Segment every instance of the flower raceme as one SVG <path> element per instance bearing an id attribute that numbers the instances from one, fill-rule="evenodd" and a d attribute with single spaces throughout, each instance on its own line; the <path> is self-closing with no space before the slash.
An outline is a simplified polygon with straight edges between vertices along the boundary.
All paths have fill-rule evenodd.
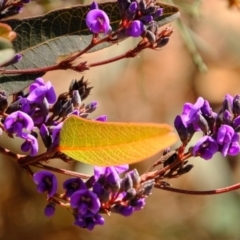
<path id="1" fill-rule="evenodd" d="M 163 9 L 157 6 L 154 1 L 150 1 L 146 2 L 145 0 L 140 1 L 136 1 L 118 0 L 119 6 L 122 16 L 122 22 L 119 29 L 122 29 L 122 34 L 132 37 L 138 37 L 144 34 L 145 37 L 156 34 L 156 28 L 152 26 L 157 26 L 156 20 L 163 14 Z M 86 24 L 90 31 L 96 34 L 101 33 L 108 34 L 111 30 L 110 21 L 108 15 L 102 10 L 100 10 L 96 2 L 93 2 L 88 13 L 86 17 Z M 151 32 L 151 34 L 147 33 Z"/>
<path id="2" fill-rule="evenodd" d="M 193 156 L 199 156 L 207 160 L 211 159 L 214 154 L 219 151 L 224 156 L 230 155 L 233 156 L 237 155 L 240 151 L 239 138 L 239 128 L 240 124 L 239 117 L 240 112 L 239 111 L 240 108 L 239 95 L 233 97 L 227 94 L 224 101 L 221 109 L 218 114 L 212 111 L 209 102 L 205 100 L 201 97 L 198 98 L 195 104 L 188 103 L 184 104 L 183 108 L 182 115 L 178 115 L 175 119 L 175 127 L 184 145 L 188 143 L 193 135 L 197 131 L 202 131 L 204 135 L 193 147 Z"/>

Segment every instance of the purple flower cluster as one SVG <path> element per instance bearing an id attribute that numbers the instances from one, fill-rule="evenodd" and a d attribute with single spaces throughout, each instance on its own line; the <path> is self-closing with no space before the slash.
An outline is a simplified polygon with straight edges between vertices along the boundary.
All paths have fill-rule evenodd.
<path id="1" fill-rule="evenodd" d="M 188 143 L 196 131 L 202 131 L 205 135 L 192 147 L 192 152 L 194 156 L 199 156 L 207 160 L 212 158 L 212 157 L 217 151 L 221 152 L 223 156 L 231 155 L 232 156 L 237 155 L 240 151 L 239 139 L 240 115 L 240 95 L 233 97 L 227 93 L 221 109 L 218 114 L 212 111 L 208 101 L 203 99 L 202 96 L 198 98 L 195 104 L 188 103 L 184 104 L 183 108 L 182 115 L 178 115 L 175 119 L 174 125 L 179 134 L 180 138 L 184 145 Z"/>
<path id="2" fill-rule="evenodd" d="M 47 149 L 53 148 L 57 146 L 59 141 L 59 134 L 64 120 L 68 115 L 73 114 L 86 118 L 89 114 L 95 110 L 98 102 L 94 101 L 87 105 L 83 105 L 81 101 L 89 95 L 91 87 L 88 87 L 88 82 L 83 80 L 83 78 L 78 81 L 74 80 L 69 87 L 69 91 L 60 95 L 58 99 L 57 98 L 54 88 L 50 82 L 46 82 L 45 84 L 42 78 L 37 78 L 29 87 L 28 93 L 24 94 L 23 92 L 19 93 L 12 103 L 9 106 L 5 95 L 0 96 L 0 107 L 2 111 L 5 111 L 6 116 L 3 120 L 4 130 L 12 137 L 18 137 L 24 140 L 21 146 L 21 150 L 24 152 L 29 153 L 30 156 L 34 156 L 38 154 L 39 147 L 38 142 L 38 135 L 40 135 L 44 144 Z M 106 116 L 101 116 L 97 120 L 102 121 L 106 121 Z"/>
<path id="3" fill-rule="evenodd" d="M 56 196 L 69 204 L 69 207 L 75 219 L 74 224 L 80 227 L 92 230 L 97 225 L 104 225 L 104 219 L 101 213 L 107 213 L 114 212 L 126 216 L 130 216 L 135 211 L 141 210 L 145 204 L 145 198 L 149 196 L 154 185 L 154 181 L 147 181 L 144 183 L 140 183 L 140 178 L 136 169 L 127 172 L 123 178 L 120 177 L 120 174 L 128 170 L 128 165 L 122 165 L 124 166 L 112 167 L 94 167 L 94 175 L 85 182 L 79 178 L 70 178 L 63 183 L 64 194 L 58 195 Z M 55 204 L 53 200 L 57 190 L 57 179 L 53 173 L 44 170 L 34 174 L 33 179 L 37 186 L 38 193 L 47 193 L 48 199 L 48 203 L 44 210 L 45 215 L 49 217 L 53 215 L 55 211 Z"/>
<path id="4" fill-rule="evenodd" d="M 120 28 L 122 28 L 122 35 L 134 37 L 144 36 L 151 39 L 151 43 L 156 41 L 157 28 L 157 24 L 156 20 L 163 14 L 163 9 L 156 5 L 154 0 L 147 1 L 143 0 L 139 1 L 131 0 L 132 1 L 124 0 L 119 0 L 118 2 L 120 11 L 122 16 L 122 24 Z M 93 2 L 89 11 L 86 17 L 86 24 L 90 31 L 94 33 L 103 33 L 108 34 L 111 30 L 110 22 L 109 18 L 105 12 L 99 9 L 97 3 Z"/>

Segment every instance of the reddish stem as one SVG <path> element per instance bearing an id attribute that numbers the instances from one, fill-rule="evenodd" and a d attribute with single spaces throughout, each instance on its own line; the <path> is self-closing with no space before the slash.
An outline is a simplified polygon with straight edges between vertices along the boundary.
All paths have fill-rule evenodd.
<path id="1" fill-rule="evenodd" d="M 53 172 L 55 172 L 71 176 L 76 177 L 83 179 L 89 179 L 90 176 L 88 175 L 83 174 L 67 170 L 63 169 L 56 168 L 49 166 L 38 163 L 34 163 L 36 164 L 30 164 L 33 166 L 44 169 L 49 170 Z"/>
<path id="2" fill-rule="evenodd" d="M 173 192 L 178 193 L 193 195 L 213 195 L 220 194 L 233 191 L 239 189 L 240 189 L 240 183 L 223 188 L 221 188 L 213 190 L 201 191 L 187 190 L 174 188 L 162 185 L 157 184 L 156 183 L 154 187 L 164 190 Z"/>

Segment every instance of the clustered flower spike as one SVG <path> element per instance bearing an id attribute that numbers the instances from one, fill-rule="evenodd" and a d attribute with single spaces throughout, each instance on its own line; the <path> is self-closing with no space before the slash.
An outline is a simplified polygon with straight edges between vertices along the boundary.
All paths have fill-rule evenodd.
<path id="1" fill-rule="evenodd" d="M 192 151 L 194 156 L 199 156 L 207 160 L 211 159 L 216 152 L 220 151 L 224 157 L 228 155 L 233 156 L 237 155 L 240 151 L 239 136 L 239 131 L 240 122 L 239 107 L 240 109 L 239 94 L 234 97 L 228 94 L 225 97 L 222 108 L 218 114 L 212 111 L 209 102 L 205 100 L 201 97 L 198 98 L 195 104 L 188 103 L 184 104 L 182 114 L 176 117 L 174 123 L 176 129 L 184 145 L 188 143 L 196 131 L 202 131 L 204 135 L 193 147 Z"/>
<path id="2" fill-rule="evenodd" d="M 118 36 L 119 38 L 128 36 L 136 38 L 141 36 L 147 38 L 151 44 L 157 43 L 154 48 L 163 47 L 168 41 L 171 31 L 167 31 L 166 37 L 163 36 L 158 32 L 157 21 L 163 14 L 163 9 L 158 6 L 154 0 L 143 0 L 139 1 L 131 0 L 119 0 L 118 3 L 121 15 L 122 15 L 122 20 L 120 25 L 121 31 Z M 101 33 L 107 33 L 111 32 L 110 21 L 107 15 L 104 11 L 100 10 L 96 2 L 93 2 L 88 13 L 86 17 L 86 24 L 90 31 L 96 34 Z"/>
<path id="3" fill-rule="evenodd" d="M 64 194 L 62 194 L 62 198 L 69 203 L 69 207 L 74 217 L 74 225 L 91 230 L 97 225 L 103 225 L 105 221 L 101 213 L 108 213 L 112 212 L 120 214 L 124 216 L 129 216 L 143 208 L 145 204 L 145 198 L 149 196 L 153 187 L 154 181 L 148 181 L 142 184 L 138 173 L 136 169 L 126 172 L 128 170 L 128 165 L 121 165 L 123 166 L 109 167 L 94 167 L 94 175 L 84 182 L 82 179 L 76 177 L 68 179 L 63 183 Z M 45 207 L 44 212 L 47 217 L 51 217 L 55 212 L 55 204 L 52 198 L 56 192 L 57 188 L 57 180 L 55 175 L 48 171 L 44 170 L 34 174 L 33 179 L 37 186 L 38 193 L 47 193 L 50 202 Z M 125 175 L 121 176 L 126 171 Z"/>

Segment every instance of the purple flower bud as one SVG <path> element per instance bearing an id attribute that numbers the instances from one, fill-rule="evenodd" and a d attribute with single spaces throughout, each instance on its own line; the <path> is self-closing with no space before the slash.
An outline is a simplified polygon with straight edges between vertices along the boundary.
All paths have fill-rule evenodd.
<path id="1" fill-rule="evenodd" d="M 44 212 L 45 216 L 50 217 L 54 215 L 55 211 L 55 203 L 53 202 L 51 202 L 47 204 L 44 210 Z"/>
<path id="2" fill-rule="evenodd" d="M 232 140 L 227 153 L 228 155 L 235 156 L 238 154 L 239 154 L 240 150 L 239 140 L 239 136 L 236 132 L 232 138 Z"/>
<path id="3" fill-rule="evenodd" d="M 71 207 L 75 209 L 78 209 L 78 212 L 82 215 L 86 214 L 88 211 L 94 214 L 96 214 L 99 210 L 101 205 L 99 200 L 96 194 L 87 189 L 82 189 L 84 190 L 79 190 L 72 194 L 74 195 L 71 196 L 70 203 Z"/>
<path id="4" fill-rule="evenodd" d="M 18 134 L 16 135 L 22 138 L 26 140 L 25 141 L 21 146 L 21 150 L 24 152 L 28 152 L 30 151 L 29 155 L 32 156 L 33 156 L 37 155 L 39 147 L 38 146 L 38 142 L 37 140 L 33 135 L 25 133 L 20 134 L 22 135 L 18 135 Z"/>
<path id="5" fill-rule="evenodd" d="M 233 120 L 233 116 L 232 113 L 227 110 L 226 109 L 223 113 L 223 122 L 226 124 L 231 124 L 232 120 Z"/>
<path id="6" fill-rule="evenodd" d="M 52 135 L 52 145 L 51 147 L 53 148 L 59 145 L 60 136 L 60 132 L 63 124 L 63 122 L 60 123 L 56 126 L 53 128 Z"/>
<path id="7" fill-rule="evenodd" d="M 128 173 L 132 180 L 133 186 L 135 188 L 137 188 L 139 186 L 141 178 L 140 180 L 140 177 L 138 171 L 135 169 L 131 170 L 133 171 L 128 172 Z"/>
<path id="8" fill-rule="evenodd" d="M 238 116 L 238 117 L 234 119 L 233 124 L 233 128 L 236 130 L 238 130 L 240 126 L 240 116 Z"/>
<path id="9" fill-rule="evenodd" d="M 33 121 L 30 116 L 25 113 L 20 111 L 17 111 L 12 113 L 5 119 L 4 124 L 4 128 L 11 134 L 17 133 L 17 134 L 21 135 L 23 129 L 30 131 L 32 130 L 34 125 L 33 122 Z"/>
<path id="10" fill-rule="evenodd" d="M 126 206 L 117 204 L 113 206 L 111 210 L 112 210 L 112 212 L 118 213 L 124 216 L 128 216 L 132 215 L 133 211 L 134 213 L 134 208 L 131 206 Z"/>
<path id="11" fill-rule="evenodd" d="M 138 9 L 138 5 L 137 2 L 131 2 L 130 6 L 128 8 L 129 13 L 133 13 L 132 14 L 136 13 L 137 9 Z"/>
<path id="12" fill-rule="evenodd" d="M 123 179 L 122 179 L 121 183 L 121 187 L 120 191 L 126 191 L 132 188 L 133 188 L 133 183 L 131 178 L 129 174 L 127 173 Z"/>
<path id="13" fill-rule="evenodd" d="M 74 90 L 73 92 L 72 103 L 74 107 L 77 107 L 81 105 L 81 97 L 78 90 Z"/>
<path id="14" fill-rule="evenodd" d="M 209 132 L 209 126 L 207 120 L 199 113 L 201 112 L 198 112 L 195 117 L 193 124 L 195 124 L 195 126 L 198 126 L 201 130 L 202 131 L 206 134 Z"/>
<path id="15" fill-rule="evenodd" d="M 223 111 L 228 110 L 230 112 L 232 112 L 233 101 L 233 97 L 231 95 L 227 94 L 226 93 L 225 98 L 223 102 Z"/>
<path id="16" fill-rule="evenodd" d="M 143 209 L 144 205 L 145 207 L 146 201 L 145 203 L 145 198 L 135 199 L 137 198 L 133 199 L 130 201 L 130 204 L 133 208 L 134 206 L 134 211 L 137 211 Z"/>
<path id="17" fill-rule="evenodd" d="M 99 9 L 97 2 L 93 1 L 91 5 L 90 6 L 90 10 L 97 9 Z"/>
<path id="18" fill-rule="evenodd" d="M 107 115 L 103 115 L 98 117 L 94 120 L 98 121 L 105 122 L 107 121 Z"/>
<path id="19" fill-rule="evenodd" d="M 52 140 L 48 129 L 46 125 L 45 124 L 41 124 L 40 129 L 39 127 L 41 137 L 46 148 L 49 148 L 51 146 L 52 142 Z"/>
<path id="20" fill-rule="evenodd" d="M 129 27 L 126 30 L 127 35 L 133 37 L 138 37 L 142 35 L 140 34 L 142 34 L 144 30 L 144 26 L 143 23 L 138 20 L 133 21 L 131 22 Z"/>
<path id="21" fill-rule="evenodd" d="M 152 190 L 154 186 L 154 182 L 155 183 L 153 179 L 152 180 L 148 180 L 142 183 L 138 192 L 139 196 L 145 197 L 146 196 L 150 196 L 148 195 L 152 194 Z"/>
<path id="22" fill-rule="evenodd" d="M 94 33 L 104 33 L 106 34 L 111 30 L 110 21 L 106 13 L 103 11 L 99 9 L 94 9 L 89 11 L 86 17 L 86 24 L 90 31 Z"/>
<path id="23" fill-rule="evenodd" d="M 142 23 L 143 22 L 144 24 L 148 24 L 152 22 L 153 21 L 153 17 L 151 15 L 147 15 L 145 16 L 144 16 L 140 19 Z"/>
<path id="24" fill-rule="evenodd" d="M 162 8 L 158 8 L 153 15 L 154 19 L 156 19 L 163 15 L 163 11 L 164 9 Z"/>
<path id="25" fill-rule="evenodd" d="M 34 174 L 33 177 L 34 182 L 37 184 L 37 191 L 41 193 L 47 192 L 48 194 L 48 198 L 53 197 L 57 190 L 57 180 L 56 176 L 52 173 L 48 171 L 44 170 L 43 170 Z"/>
<path id="26" fill-rule="evenodd" d="M 193 148 L 193 155 L 195 156 L 199 156 L 204 159 L 207 160 L 211 159 L 214 154 L 218 151 L 218 145 L 217 143 L 212 137 L 208 136 L 204 136 L 197 142 Z"/>
<path id="27" fill-rule="evenodd" d="M 92 101 L 92 102 L 86 105 L 86 107 L 85 107 L 87 112 L 90 113 L 94 111 L 95 111 L 98 106 L 98 105 L 97 101 Z"/>
<path id="28" fill-rule="evenodd" d="M 233 100 L 233 112 L 234 114 L 239 115 L 240 113 L 240 95 L 236 95 Z"/>
<path id="29" fill-rule="evenodd" d="M 195 132 L 193 128 L 192 130 L 191 124 L 190 127 L 187 127 L 186 123 L 183 119 L 182 116 L 179 115 L 175 118 L 174 123 L 175 129 L 176 129 L 180 138 L 183 143 L 187 143 L 190 140 L 194 133 Z"/>
<path id="30" fill-rule="evenodd" d="M 85 183 L 81 180 L 83 179 L 77 178 L 72 178 L 67 180 L 63 183 L 63 187 L 66 191 L 65 195 L 66 197 L 70 197 L 72 196 L 74 192 L 79 191 L 77 190 L 87 189 Z"/>
<path id="31" fill-rule="evenodd" d="M 214 112 L 213 112 L 211 107 L 210 106 L 209 102 L 206 100 L 205 99 L 202 108 L 201 106 L 201 110 L 202 114 L 206 117 L 210 117 L 208 118 L 212 117 L 216 118 L 217 116 L 218 115 Z"/>

